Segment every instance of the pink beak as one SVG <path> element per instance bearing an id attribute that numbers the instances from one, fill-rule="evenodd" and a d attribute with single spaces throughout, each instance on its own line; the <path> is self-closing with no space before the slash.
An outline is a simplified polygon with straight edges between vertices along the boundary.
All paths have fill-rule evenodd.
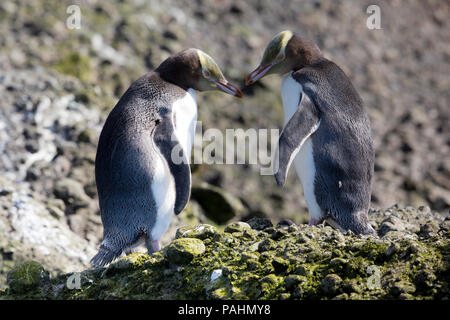
<path id="1" fill-rule="evenodd" d="M 250 85 L 254 83 L 258 80 L 262 78 L 271 68 L 274 64 L 272 63 L 270 63 L 263 66 L 261 66 L 256 69 L 247 76 L 246 81 L 246 85 Z"/>
<path id="2" fill-rule="evenodd" d="M 227 81 L 224 82 L 220 81 L 215 81 L 216 85 L 223 91 L 236 97 L 241 98 L 243 95 L 240 89 L 233 85 Z"/>

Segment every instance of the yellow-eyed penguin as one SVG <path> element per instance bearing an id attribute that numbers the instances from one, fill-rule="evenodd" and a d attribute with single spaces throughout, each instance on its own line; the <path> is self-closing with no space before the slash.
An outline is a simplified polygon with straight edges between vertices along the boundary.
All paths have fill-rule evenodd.
<path id="1" fill-rule="evenodd" d="M 284 110 L 285 125 L 279 139 L 278 147 L 275 157 L 275 177 L 278 184 L 283 186 L 290 166 L 293 161 L 304 190 L 304 194 L 309 210 L 311 225 L 318 224 L 325 220 L 331 225 L 342 231 L 350 230 L 357 234 L 371 234 L 375 232 L 368 221 L 368 211 L 371 195 L 371 183 L 374 167 L 374 155 L 369 118 L 363 106 L 363 102 L 345 73 L 333 62 L 324 58 L 320 50 L 314 42 L 289 31 L 283 31 L 274 37 L 266 48 L 261 62 L 257 69 L 250 73 L 245 81 L 248 86 L 266 75 L 273 74 L 285 75 L 282 82 L 282 98 Z"/>
<path id="2" fill-rule="evenodd" d="M 153 72 L 149 72 L 134 82 L 124 94 L 109 115 L 102 130 L 99 141 L 95 163 L 95 173 L 102 221 L 104 229 L 99 251 L 90 262 L 95 266 L 104 266 L 119 256 L 124 250 L 127 254 L 134 247 L 145 241 L 149 253 L 160 250 L 159 239 L 167 230 L 173 213 L 178 214 L 184 209 L 190 197 L 191 177 L 189 162 L 194 137 L 197 114 L 195 91 L 215 90 L 219 89 L 234 96 L 242 97 L 241 91 L 226 80 L 220 69 L 211 57 L 199 50 L 191 48 L 178 53 L 168 58 Z"/>

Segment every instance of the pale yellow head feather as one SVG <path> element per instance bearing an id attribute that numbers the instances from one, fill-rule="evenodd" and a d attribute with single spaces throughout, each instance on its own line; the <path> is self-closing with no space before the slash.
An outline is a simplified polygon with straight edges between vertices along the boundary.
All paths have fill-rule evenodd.
<path id="1" fill-rule="evenodd" d="M 210 78 L 216 80 L 225 80 L 225 78 L 216 62 L 209 55 L 198 49 L 196 49 L 198 54 L 202 71 L 204 77 L 209 79 Z"/>
<path id="2" fill-rule="evenodd" d="M 263 65 L 273 62 L 284 56 L 286 46 L 289 41 L 293 36 L 292 32 L 288 30 L 285 30 L 276 35 L 270 42 L 265 49 L 261 63 Z"/>

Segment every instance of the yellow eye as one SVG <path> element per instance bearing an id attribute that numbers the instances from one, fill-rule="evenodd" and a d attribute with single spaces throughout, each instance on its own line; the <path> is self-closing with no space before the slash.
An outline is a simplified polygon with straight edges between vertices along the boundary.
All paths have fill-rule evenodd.
<path id="1" fill-rule="evenodd" d="M 202 73 L 205 78 L 209 78 L 211 75 L 211 74 L 208 70 L 204 69 L 203 68 Z"/>

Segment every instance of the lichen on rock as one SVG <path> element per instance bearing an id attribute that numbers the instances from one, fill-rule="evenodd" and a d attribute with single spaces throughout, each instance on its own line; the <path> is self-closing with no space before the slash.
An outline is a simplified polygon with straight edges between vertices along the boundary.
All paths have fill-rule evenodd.
<path id="1" fill-rule="evenodd" d="M 190 262 L 193 258 L 202 254 L 205 252 L 205 246 L 202 240 L 195 238 L 180 238 L 176 239 L 171 243 L 169 245 L 164 252 L 167 259 L 171 262 L 177 264 L 185 264 Z"/>
<path id="2" fill-rule="evenodd" d="M 432 220 L 440 227 L 433 235 L 425 237 L 420 235 L 420 227 L 389 231 L 383 237 L 359 236 L 349 233 L 344 234 L 327 226 L 285 226 L 275 228 L 266 222 L 266 228 L 261 228 L 261 224 L 235 222 L 228 225 L 223 232 L 207 224 L 180 228 L 177 232 L 177 238 L 161 251 L 152 254 L 136 253 L 122 258 L 105 268 L 86 270 L 80 274 L 80 288 L 68 288 L 67 281 L 73 274 L 61 275 L 49 280 L 47 285 L 39 287 L 29 286 L 26 291 L 17 289 L 14 284 L 0 294 L 0 299 L 19 299 L 23 297 L 39 299 L 50 297 L 56 299 L 367 299 L 446 299 L 450 298 L 449 281 L 449 266 L 450 248 L 449 233 L 445 226 L 446 219 L 430 213 L 422 219 L 416 219 L 416 225 Z M 399 220 L 411 222 L 417 213 L 416 209 L 392 207 L 387 210 L 372 211 L 370 217 L 374 223 L 384 221 L 386 217 L 395 214 Z"/>

